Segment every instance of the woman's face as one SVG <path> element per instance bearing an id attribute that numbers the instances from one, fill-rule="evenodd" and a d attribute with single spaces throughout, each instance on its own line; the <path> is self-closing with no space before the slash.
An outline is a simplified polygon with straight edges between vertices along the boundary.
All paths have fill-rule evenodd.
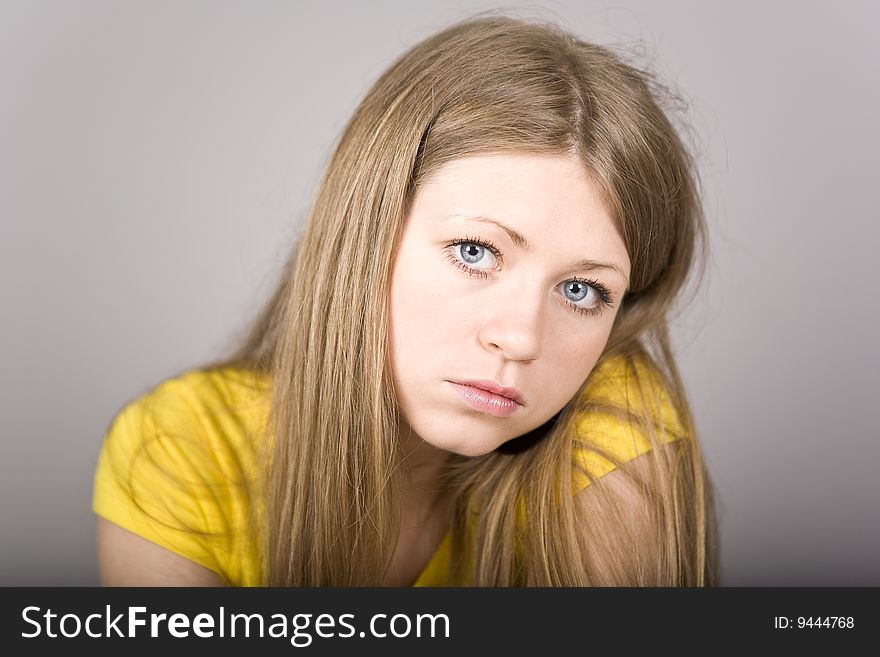
<path id="1" fill-rule="evenodd" d="M 468 456 L 482 455 L 546 422 L 574 396 L 603 351 L 630 277 L 630 258 L 594 183 L 576 158 L 523 154 L 490 154 L 461 158 L 442 167 L 419 189 L 406 223 L 393 269 L 390 298 L 392 367 L 403 427 L 436 448 Z M 496 385 L 507 389 L 486 391 Z"/>

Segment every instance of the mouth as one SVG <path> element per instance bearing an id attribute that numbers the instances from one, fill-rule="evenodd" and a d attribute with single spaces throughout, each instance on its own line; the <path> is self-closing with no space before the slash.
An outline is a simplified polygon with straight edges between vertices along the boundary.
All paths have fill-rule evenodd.
<path id="1" fill-rule="evenodd" d="M 522 406 L 522 397 L 518 390 L 498 385 L 493 382 L 483 381 L 449 381 L 463 400 L 476 410 L 498 417 L 508 417 L 512 415 Z"/>

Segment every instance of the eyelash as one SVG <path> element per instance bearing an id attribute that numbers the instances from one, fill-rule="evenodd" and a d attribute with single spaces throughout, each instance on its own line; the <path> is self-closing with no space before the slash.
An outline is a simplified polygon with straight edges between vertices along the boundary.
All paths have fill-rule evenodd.
<path id="1" fill-rule="evenodd" d="M 451 263 L 472 277 L 488 278 L 489 274 L 486 270 L 470 267 L 455 256 L 454 251 L 455 247 L 464 244 L 476 244 L 490 251 L 499 261 L 503 263 L 503 255 L 498 247 L 490 241 L 471 237 L 453 240 L 445 248 L 446 257 Z M 584 308 L 576 305 L 568 299 L 563 299 L 568 306 L 574 311 L 585 316 L 598 316 L 607 308 L 614 305 L 609 290 L 597 280 L 585 279 L 575 277 L 564 282 L 577 282 L 592 287 L 598 294 L 600 298 L 599 304 L 592 308 Z"/>

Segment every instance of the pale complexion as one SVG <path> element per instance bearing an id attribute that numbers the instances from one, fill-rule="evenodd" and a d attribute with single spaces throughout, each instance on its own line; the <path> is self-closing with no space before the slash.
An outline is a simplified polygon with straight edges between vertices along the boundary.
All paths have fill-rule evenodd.
<path id="1" fill-rule="evenodd" d="M 438 466 L 450 453 L 480 456 L 548 421 L 572 398 L 601 356 L 629 281 L 631 262 L 596 183 L 575 157 L 504 153 L 464 157 L 439 168 L 419 189 L 406 221 L 393 269 L 390 295 L 392 368 L 401 414 L 401 438 L 409 457 L 411 487 L 429 487 Z M 523 401 L 509 417 L 498 417 L 476 410 L 465 402 L 452 382 L 467 379 L 490 380 L 519 390 Z"/>

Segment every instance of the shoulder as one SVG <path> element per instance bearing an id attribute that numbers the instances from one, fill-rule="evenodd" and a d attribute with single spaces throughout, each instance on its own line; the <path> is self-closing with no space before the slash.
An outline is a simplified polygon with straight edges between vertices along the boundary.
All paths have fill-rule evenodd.
<path id="1" fill-rule="evenodd" d="M 192 458 L 199 452 L 222 460 L 225 451 L 241 449 L 243 437 L 257 429 L 265 418 L 268 407 L 268 388 L 265 378 L 242 370 L 226 368 L 215 370 L 191 370 L 167 379 L 125 405 L 114 417 L 105 436 L 105 448 L 111 451 L 121 450 L 130 457 L 137 450 L 148 450 L 154 460 L 166 460 L 187 455 Z"/>
<path id="2" fill-rule="evenodd" d="M 631 359 L 615 356 L 601 361 L 591 374 L 579 399 L 573 448 L 573 455 L 577 488 L 582 488 L 591 480 L 606 475 L 624 463 L 630 462 L 660 446 L 689 437 L 682 411 L 676 404 L 672 386 L 657 368 L 644 359 Z"/>
<path id="3" fill-rule="evenodd" d="M 189 417 L 206 422 L 212 418 L 226 416 L 240 418 L 263 410 L 270 389 L 268 376 L 241 369 L 228 367 L 208 370 L 189 370 L 179 375 L 166 379 L 125 407 L 124 412 L 136 409 L 159 418 L 185 419 Z"/>
<path id="4" fill-rule="evenodd" d="M 683 422 L 673 400 L 672 385 L 655 365 L 642 358 L 625 358 L 621 356 L 613 356 L 601 361 L 590 375 L 582 398 L 584 410 L 601 410 L 626 409 L 635 414 L 646 414 L 665 427 L 671 433 L 679 434 L 683 433 Z"/>
<path id="5" fill-rule="evenodd" d="M 126 404 L 113 418 L 102 443 L 94 478 L 92 507 L 96 514 L 122 528 L 216 572 L 227 571 L 215 558 L 227 541 L 248 524 L 250 491 L 257 470 L 258 444 L 268 410 L 269 389 L 265 378 L 243 370 L 228 369 L 192 370 L 166 380 Z"/>

